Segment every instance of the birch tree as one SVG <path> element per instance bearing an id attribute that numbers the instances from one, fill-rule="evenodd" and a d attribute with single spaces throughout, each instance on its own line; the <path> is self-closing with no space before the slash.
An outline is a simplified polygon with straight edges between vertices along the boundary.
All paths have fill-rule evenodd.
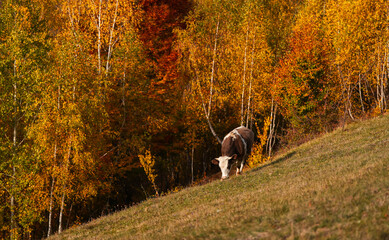
<path id="1" fill-rule="evenodd" d="M 2 210 L 6 220 L 3 229 L 8 230 L 10 239 L 18 239 L 22 234 L 26 236 L 30 235 L 32 223 L 40 218 L 40 211 L 44 205 L 39 203 L 37 197 L 26 198 L 22 196 L 31 195 L 33 191 L 39 198 L 43 186 L 40 178 L 37 174 L 40 163 L 39 158 L 34 154 L 34 150 L 28 140 L 30 131 L 30 126 L 42 106 L 39 102 L 40 90 L 36 84 L 44 77 L 45 71 L 44 64 L 47 51 L 44 46 L 46 45 L 45 35 L 39 27 L 35 17 L 39 14 L 39 8 L 33 8 L 34 2 L 14 1 L 6 1 L 2 3 L 0 18 L 1 24 L 0 39 L 0 52 L 2 52 L 0 59 L 0 118 L 2 134 L 0 138 L 0 186 L 8 201 Z"/>
<path id="2" fill-rule="evenodd" d="M 371 102 L 375 102 L 375 108 L 379 113 L 385 109 L 385 92 L 381 86 L 385 85 L 382 63 L 381 59 L 385 54 L 385 45 L 387 41 L 387 31 L 386 27 L 387 19 L 387 3 L 384 1 L 329 1 L 326 5 L 326 16 L 324 20 L 326 27 L 326 33 L 329 39 L 331 39 L 334 47 L 334 61 L 336 65 L 338 80 L 341 90 L 342 102 L 344 110 L 343 122 L 347 117 L 352 120 L 364 114 L 366 111 L 371 110 Z"/>

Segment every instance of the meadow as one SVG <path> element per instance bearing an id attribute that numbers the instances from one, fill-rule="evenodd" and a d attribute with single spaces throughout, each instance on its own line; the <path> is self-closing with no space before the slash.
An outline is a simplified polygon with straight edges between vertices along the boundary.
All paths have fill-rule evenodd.
<path id="1" fill-rule="evenodd" d="M 389 151 L 389 114 L 374 119 L 353 123 L 343 129 L 339 129 L 278 155 L 269 162 L 247 171 L 241 176 L 233 177 L 226 181 L 217 180 L 205 185 L 186 188 L 180 192 L 161 197 L 149 199 L 137 205 L 116 213 L 99 218 L 81 226 L 72 228 L 59 235 L 55 235 L 50 239 L 389 239 Z"/>

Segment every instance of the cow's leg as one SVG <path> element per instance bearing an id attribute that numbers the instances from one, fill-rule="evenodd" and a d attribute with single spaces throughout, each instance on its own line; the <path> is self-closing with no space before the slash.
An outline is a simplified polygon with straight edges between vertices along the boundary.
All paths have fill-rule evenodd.
<path id="1" fill-rule="evenodd" d="M 240 170 L 239 168 L 240 172 L 240 174 L 243 170 L 244 164 L 243 160 L 241 163 Z"/>
<path id="2" fill-rule="evenodd" d="M 241 173 L 241 171 L 239 166 L 239 162 L 237 159 L 236 164 L 236 175 L 240 175 Z"/>
<path id="3" fill-rule="evenodd" d="M 248 155 L 246 155 L 244 156 L 243 157 L 241 163 L 241 165 L 239 170 L 240 174 L 243 170 L 244 165 L 246 161 L 246 157 Z"/>

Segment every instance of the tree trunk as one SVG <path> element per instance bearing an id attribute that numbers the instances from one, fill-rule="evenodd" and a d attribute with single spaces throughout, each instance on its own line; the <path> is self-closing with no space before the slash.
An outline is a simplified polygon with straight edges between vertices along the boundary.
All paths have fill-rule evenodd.
<path id="1" fill-rule="evenodd" d="M 277 105 L 278 104 L 274 103 L 274 99 L 272 97 L 271 112 L 270 119 L 269 132 L 266 145 L 266 149 L 268 153 L 269 158 L 270 157 L 272 153 L 272 149 L 274 145 L 275 141 L 276 133 L 275 135 L 276 123 Z"/>
<path id="2" fill-rule="evenodd" d="M 48 225 L 48 229 L 47 236 L 48 238 L 51 234 L 52 228 L 52 221 L 53 201 L 53 197 L 55 182 L 55 178 L 53 175 L 52 180 L 52 182 L 50 190 L 50 197 L 49 210 Z M 55 139 L 53 157 L 53 165 L 56 165 L 57 157 L 58 144 L 57 141 L 57 126 L 56 124 L 55 131 Z M 61 101 L 61 88 L 59 84 L 58 87 L 57 106 L 58 113 L 60 112 L 61 104 L 60 99 Z"/>
<path id="3" fill-rule="evenodd" d="M 97 18 L 98 18 L 98 23 L 96 27 L 97 27 L 98 39 L 98 50 L 97 48 L 98 54 L 98 73 L 100 76 L 101 72 L 101 44 L 102 46 L 101 39 L 101 31 L 102 23 L 101 14 L 101 10 L 102 0 L 100 0 L 99 3 L 99 10 Z"/>
<path id="4" fill-rule="evenodd" d="M 191 182 L 193 185 L 194 181 L 194 153 L 195 149 L 193 144 L 192 148 L 191 161 L 191 177 L 192 175 Z"/>
<path id="5" fill-rule="evenodd" d="M 386 109 L 386 103 L 385 88 L 386 84 L 385 79 L 385 60 L 387 57 L 387 49 L 385 49 L 384 58 L 383 62 L 382 63 L 382 70 L 380 75 L 381 75 L 380 87 L 381 97 L 381 112 L 384 113 Z"/>
<path id="6" fill-rule="evenodd" d="M 113 48 L 114 43 L 112 42 L 113 38 L 113 33 L 115 28 L 117 15 L 118 8 L 118 4 L 119 2 L 120 1 L 116 0 L 116 3 L 114 17 L 111 29 L 110 30 L 110 35 L 108 47 L 108 53 L 106 63 L 106 76 L 108 75 L 109 69 L 109 64 L 111 56 L 112 56 Z"/>
<path id="7" fill-rule="evenodd" d="M 69 210 L 68 217 L 67 221 L 66 228 L 69 228 L 70 220 L 71 213 L 73 208 L 73 204 L 74 206 L 73 201 L 72 203 Z"/>
<path id="8" fill-rule="evenodd" d="M 64 207 L 65 197 L 66 187 L 66 183 L 63 187 L 63 191 L 61 199 L 60 213 L 59 216 L 59 223 L 58 234 L 61 234 L 62 230 L 62 225 L 63 213 Z"/>
<path id="9" fill-rule="evenodd" d="M 343 127 L 341 128 L 344 128 L 346 120 L 346 117 L 347 113 L 348 113 L 351 119 L 354 120 L 354 118 L 351 111 L 351 100 L 350 102 L 351 95 L 351 91 L 349 81 L 349 75 L 346 83 L 346 81 L 341 68 L 339 64 L 337 65 L 339 77 L 341 81 L 342 94 L 342 98 L 344 103 L 344 109 L 345 107 L 343 121 Z"/>
<path id="10" fill-rule="evenodd" d="M 48 228 L 47 237 L 50 237 L 51 233 L 52 223 L 52 217 L 53 201 L 53 194 L 55 182 L 55 177 L 54 179 L 53 177 L 51 186 L 50 191 L 50 196 L 49 211 L 48 224 Z"/>
<path id="11" fill-rule="evenodd" d="M 68 152 L 67 157 L 65 164 L 66 164 L 64 171 L 65 173 L 65 177 L 63 185 L 63 190 L 61 200 L 60 212 L 59 217 L 59 222 L 58 233 L 60 234 L 62 231 L 62 223 L 64 207 L 65 202 L 67 183 L 66 185 L 67 180 L 66 178 L 69 173 L 69 168 L 71 151 L 72 141 L 72 136 L 70 136 Z"/>
<path id="12" fill-rule="evenodd" d="M 126 123 L 127 112 L 126 109 L 126 101 L 125 96 L 126 90 L 125 86 L 126 88 L 126 73 L 124 70 L 123 74 L 122 83 L 122 102 L 123 112 L 122 116 L 123 116 L 121 127 L 121 129 L 123 129 Z"/>
<path id="13" fill-rule="evenodd" d="M 210 83 L 210 92 L 208 108 L 207 116 L 208 120 L 210 117 L 212 101 L 213 91 L 214 74 L 215 68 L 215 61 L 217 49 L 218 29 L 219 31 L 219 19 L 218 19 L 215 36 L 215 41 L 213 53 L 212 67 Z"/>
<path id="14" fill-rule="evenodd" d="M 10 193 L 10 239 L 12 240 L 16 238 L 14 235 L 16 229 L 15 218 L 15 190 L 16 184 L 15 180 L 16 176 L 16 171 L 15 162 L 17 143 L 17 127 L 18 123 L 17 104 L 17 86 L 15 82 L 13 84 L 14 91 L 13 96 L 14 113 L 13 138 L 13 146 L 12 167 L 12 181 Z M 15 60 L 13 64 L 14 70 L 14 78 L 16 78 L 16 64 Z"/>
<path id="15" fill-rule="evenodd" d="M 248 37 L 249 33 L 249 25 L 248 25 L 246 33 L 246 39 L 245 43 L 244 58 L 243 74 L 242 81 L 242 86 L 241 103 L 241 126 L 243 126 L 244 120 L 244 105 L 245 87 L 246 70 L 247 54 Z"/>
<path id="16" fill-rule="evenodd" d="M 249 92 L 248 101 L 247 112 L 246 127 L 248 127 L 249 123 L 250 113 L 252 118 L 252 113 L 250 112 L 251 104 L 252 85 L 253 73 L 254 62 L 254 58 L 255 40 L 255 36 L 254 34 L 252 49 L 251 64 L 250 75 Z M 250 129 L 252 129 L 251 126 Z"/>
<path id="17" fill-rule="evenodd" d="M 358 80 L 359 90 L 360 101 L 361 103 L 362 113 L 366 113 L 365 112 L 363 100 L 362 94 L 361 79 L 361 74 L 359 74 L 359 80 L 358 78 L 359 82 Z"/>
<path id="18" fill-rule="evenodd" d="M 211 107 L 212 103 L 213 87 L 214 74 L 217 45 L 217 41 L 219 26 L 219 21 L 218 19 L 215 36 L 215 41 L 213 54 L 212 67 L 211 77 L 210 84 L 210 93 L 208 107 L 208 111 L 205 104 L 205 100 L 201 90 L 201 87 L 197 73 L 197 72 L 194 68 L 194 71 L 196 75 L 196 81 L 198 86 L 199 92 L 202 101 L 203 111 L 204 109 L 206 119 L 210 130 L 212 134 L 220 144 L 222 143 L 221 139 L 218 137 L 214 129 L 210 120 Z"/>
<path id="19" fill-rule="evenodd" d="M 200 85 L 198 77 L 196 76 L 197 83 L 199 90 L 200 95 L 202 102 L 202 104 L 206 119 L 210 130 L 212 134 L 220 144 L 222 143 L 221 139 L 218 137 L 214 129 L 213 128 L 211 121 L 210 123 L 210 118 L 205 105 L 204 98 L 203 94 L 202 94 Z"/>

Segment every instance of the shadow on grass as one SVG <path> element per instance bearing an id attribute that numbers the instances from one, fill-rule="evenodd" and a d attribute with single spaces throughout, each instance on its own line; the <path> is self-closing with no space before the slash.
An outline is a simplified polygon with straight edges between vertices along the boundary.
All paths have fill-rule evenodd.
<path id="1" fill-rule="evenodd" d="M 252 170 L 254 172 L 258 171 L 270 166 L 278 164 L 285 161 L 286 160 L 290 159 L 290 158 L 296 154 L 296 151 L 293 151 L 289 153 L 282 157 L 277 159 L 277 160 L 267 163 L 266 163 L 263 165 L 259 167 Z"/>

